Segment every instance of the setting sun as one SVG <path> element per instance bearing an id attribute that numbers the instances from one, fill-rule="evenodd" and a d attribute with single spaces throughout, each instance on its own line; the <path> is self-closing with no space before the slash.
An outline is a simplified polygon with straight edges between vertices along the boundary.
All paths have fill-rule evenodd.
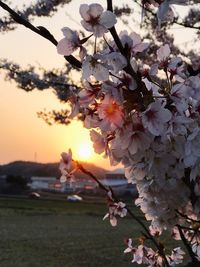
<path id="1" fill-rule="evenodd" d="M 77 153 L 80 158 L 81 159 L 85 160 L 89 159 L 92 155 L 92 149 L 90 145 L 86 143 L 82 143 L 81 145 L 80 143 Z"/>

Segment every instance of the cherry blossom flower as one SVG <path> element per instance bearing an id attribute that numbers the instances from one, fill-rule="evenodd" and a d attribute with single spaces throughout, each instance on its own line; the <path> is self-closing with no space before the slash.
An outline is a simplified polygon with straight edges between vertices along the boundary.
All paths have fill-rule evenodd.
<path id="1" fill-rule="evenodd" d="M 71 96 L 68 100 L 68 101 L 70 104 L 71 108 L 71 112 L 69 116 L 67 116 L 71 119 L 72 119 L 77 116 L 80 110 L 80 103 L 78 102 L 78 98 L 75 94 Z"/>
<path id="2" fill-rule="evenodd" d="M 104 140 L 103 136 L 94 130 L 91 130 L 90 133 L 91 140 L 93 141 L 93 146 L 96 153 L 100 154 L 104 152 L 106 147 L 105 138 Z"/>
<path id="3" fill-rule="evenodd" d="M 143 114 L 142 118 L 143 126 L 149 130 L 153 135 L 157 136 L 161 135 L 164 129 L 164 124 L 170 120 L 172 116 L 171 112 L 167 109 L 166 109 L 160 104 L 161 103 L 157 101 L 152 103 L 151 103 Z"/>
<path id="4" fill-rule="evenodd" d="M 62 55 L 67 56 L 71 55 L 73 52 L 79 48 L 80 49 L 80 53 L 79 54 L 81 59 L 83 59 L 86 53 L 86 51 L 83 47 L 80 40 L 77 32 L 76 31 L 72 31 L 70 28 L 66 27 L 65 26 L 62 30 L 63 34 L 65 37 L 61 40 L 58 43 L 57 48 L 57 52 Z"/>
<path id="5" fill-rule="evenodd" d="M 100 120 L 97 114 L 92 114 L 94 113 L 86 115 L 84 122 L 84 127 L 88 129 L 95 128 L 97 128 L 99 126 Z"/>
<path id="6" fill-rule="evenodd" d="M 133 247 L 132 244 L 132 239 L 129 238 L 127 242 L 128 247 L 129 248 L 125 249 L 124 253 L 131 253 L 133 256 L 132 263 L 136 262 L 138 264 L 148 264 L 149 267 L 162 267 L 163 265 L 163 258 L 156 252 L 152 249 L 147 247 L 142 244 L 137 247 Z"/>
<path id="7" fill-rule="evenodd" d="M 82 69 L 83 72 L 82 77 L 84 79 L 89 80 L 91 75 L 92 75 L 99 81 L 107 81 L 109 78 L 109 69 L 107 65 L 99 60 L 101 57 L 97 54 L 92 57 L 93 56 L 87 56 L 83 62 Z"/>
<path id="8" fill-rule="evenodd" d="M 119 85 L 118 80 L 117 78 L 117 82 L 113 82 L 109 80 L 109 81 L 104 82 L 101 87 L 101 92 L 105 94 L 106 95 L 108 94 L 113 97 L 114 100 L 115 98 L 115 101 L 122 104 L 124 100 L 123 94 L 122 93 L 120 89 L 119 91 Z"/>
<path id="9" fill-rule="evenodd" d="M 184 81 L 187 77 L 184 72 L 184 67 L 182 63 L 183 63 L 181 57 L 175 57 L 177 58 L 173 58 L 169 61 L 168 68 L 171 73 L 170 79 L 172 80 L 172 78 L 176 75 L 180 76 L 183 79 L 177 79 L 180 81 Z"/>
<path id="10" fill-rule="evenodd" d="M 126 245 L 127 243 L 128 249 L 127 247 L 124 251 L 124 253 L 129 253 L 134 251 L 135 250 L 132 245 L 133 242 L 131 238 L 130 238 L 126 240 Z"/>
<path id="11" fill-rule="evenodd" d="M 103 34 L 109 31 L 107 30 L 113 27 L 117 21 L 115 15 L 110 11 L 103 11 L 103 7 L 99 4 L 92 4 L 88 5 L 86 4 L 82 4 L 79 9 L 81 16 L 83 19 L 81 22 L 82 26 L 88 31 L 94 33 L 94 36 L 99 37 L 103 36 Z"/>
<path id="12" fill-rule="evenodd" d="M 170 53 L 170 49 L 168 44 L 164 44 L 166 45 L 160 47 L 157 51 L 157 57 L 160 62 L 165 62 L 169 57 Z"/>
<path id="13" fill-rule="evenodd" d="M 139 181 L 143 179 L 147 174 L 146 170 L 145 172 L 144 164 L 142 163 L 140 164 L 139 164 L 131 166 L 125 167 L 125 176 L 127 179 L 129 183 L 136 183 L 136 181 Z"/>
<path id="14" fill-rule="evenodd" d="M 171 262 L 170 265 L 170 266 L 174 266 L 183 262 L 183 255 L 186 253 L 179 247 L 175 248 L 172 250 L 172 253 L 170 257 L 169 257 Z"/>
<path id="15" fill-rule="evenodd" d="M 76 170 L 77 169 L 74 169 L 70 171 L 72 163 L 72 152 L 70 148 L 67 153 L 65 152 L 64 151 L 61 155 L 61 158 L 59 168 L 61 172 L 62 176 L 61 174 L 60 181 L 61 183 L 65 183 L 68 180 L 72 180 L 74 179 L 74 175 L 73 175 Z"/>
<path id="16" fill-rule="evenodd" d="M 119 76 L 120 78 L 120 80 L 123 86 L 125 86 L 130 90 L 135 90 L 137 88 L 137 84 L 133 77 L 124 71 L 121 71 Z"/>
<path id="17" fill-rule="evenodd" d="M 113 127 L 115 128 L 119 128 L 123 126 L 124 120 L 124 114 L 122 108 L 122 106 L 117 103 L 113 98 L 108 95 L 106 95 L 101 103 L 99 104 L 97 109 L 99 117 L 102 120 L 101 123 L 100 127 L 105 131 Z"/>
<path id="18" fill-rule="evenodd" d="M 175 227 L 172 229 L 172 233 L 171 234 L 173 239 L 176 240 L 181 240 L 180 232 L 179 231 L 177 227 Z"/>
<path id="19" fill-rule="evenodd" d="M 63 151 L 61 155 L 60 166 L 60 170 L 66 169 L 67 171 L 71 168 L 72 158 L 72 152 L 70 148 L 68 151 L 68 153 L 64 152 Z"/>
<path id="20" fill-rule="evenodd" d="M 126 58 L 122 55 L 121 54 L 121 53 L 116 52 L 112 52 L 108 54 L 105 54 L 105 61 L 110 67 L 111 65 L 111 72 L 115 73 L 116 74 L 125 67 L 126 67 L 127 63 L 127 62 Z"/>
<path id="21" fill-rule="evenodd" d="M 139 52 L 142 52 L 148 48 L 149 44 L 147 43 L 142 42 L 140 35 L 134 32 L 133 31 L 130 35 L 130 37 L 132 40 L 133 41 L 131 49 L 133 55 Z"/>
<path id="22" fill-rule="evenodd" d="M 122 218 L 126 216 L 127 214 L 127 209 L 125 207 L 126 205 L 122 202 L 117 202 L 119 203 L 114 202 L 114 201 L 110 196 L 109 191 L 108 196 L 108 203 L 109 209 L 108 213 L 104 216 L 103 220 L 109 218 L 110 222 L 112 226 L 117 226 L 117 220 L 116 216 L 118 216 Z"/>
<path id="23" fill-rule="evenodd" d="M 191 167 L 195 165 L 198 160 L 200 156 L 200 130 L 199 128 L 195 128 L 192 133 L 188 136 L 187 141 L 185 145 L 185 152 L 184 159 L 184 163 L 186 167 Z M 195 174 L 198 175 L 198 173 Z M 193 176 L 194 178 L 194 173 Z"/>
<path id="24" fill-rule="evenodd" d="M 99 87 L 95 87 L 91 85 L 88 81 L 85 81 L 84 85 L 84 89 L 81 90 L 78 94 L 78 96 L 79 102 L 82 107 L 86 107 L 93 103 L 93 102 L 95 99 L 95 97 L 99 90 Z"/>
<path id="25" fill-rule="evenodd" d="M 173 19 L 174 15 L 173 17 L 173 12 L 170 6 L 174 4 L 177 5 L 186 5 L 187 0 L 164 0 L 160 5 L 157 12 L 157 15 L 159 30 L 161 26 L 161 22 L 165 20 L 167 17 Z"/>
<path id="26" fill-rule="evenodd" d="M 198 260 L 200 260 L 200 243 L 194 243 L 192 247 L 193 252 L 195 253 Z"/>

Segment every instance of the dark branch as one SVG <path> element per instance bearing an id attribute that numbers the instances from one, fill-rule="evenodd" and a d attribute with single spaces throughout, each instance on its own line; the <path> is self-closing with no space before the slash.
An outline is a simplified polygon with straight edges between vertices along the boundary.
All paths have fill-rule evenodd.
<path id="1" fill-rule="evenodd" d="M 162 246 L 160 246 L 160 245 L 151 234 L 148 229 L 142 221 L 136 216 L 134 214 L 130 209 L 126 206 L 127 211 L 130 216 L 144 229 L 146 233 L 145 236 L 148 237 L 149 240 L 151 240 L 158 250 L 160 255 L 161 255 L 165 263 L 165 266 L 168 267 L 169 267 L 169 264 L 166 257 Z M 109 189 L 102 184 L 92 173 L 88 171 L 77 161 L 74 162 L 76 163 L 79 170 L 80 170 L 94 180 L 99 186 L 99 187 L 107 193 L 110 191 L 111 191 L 114 201 L 119 202 L 119 199 L 115 196 L 114 192 L 110 186 Z"/>
<path id="2" fill-rule="evenodd" d="M 195 30 L 200 30 L 200 27 L 199 26 L 195 26 L 187 23 L 180 22 L 176 19 L 174 19 L 172 23 L 182 26 L 186 28 L 197 29 Z M 156 15 L 152 10 L 148 8 L 144 5 L 143 5 L 136 0 L 135 0 L 136 4 L 138 4 L 143 10 L 144 8 L 146 12 L 147 10 L 147 12 L 155 17 L 156 17 Z"/>
<path id="3" fill-rule="evenodd" d="M 113 12 L 113 9 L 112 0 L 107 0 L 107 10 Z"/>
<path id="4" fill-rule="evenodd" d="M 187 239 L 185 237 L 181 228 L 181 226 L 177 225 L 177 227 L 179 231 L 179 233 L 184 244 L 188 252 L 190 257 L 191 257 L 192 261 L 193 264 L 198 263 L 198 261 L 194 252 L 193 252 L 191 247 L 188 243 Z"/>
<path id="5" fill-rule="evenodd" d="M 7 5 L 1 1 L 0 2 L 0 7 L 1 7 L 9 13 L 14 20 L 15 21 L 20 24 L 21 24 L 32 31 L 39 35 L 48 40 L 56 46 L 58 42 L 57 41 L 51 33 L 45 28 L 41 26 L 37 27 L 34 26 L 29 22 L 19 15 Z M 74 57 L 72 56 L 65 56 L 65 59 L 72 65 L 78 68 L 81 68 L 82 65 L 81 62 Z"/>

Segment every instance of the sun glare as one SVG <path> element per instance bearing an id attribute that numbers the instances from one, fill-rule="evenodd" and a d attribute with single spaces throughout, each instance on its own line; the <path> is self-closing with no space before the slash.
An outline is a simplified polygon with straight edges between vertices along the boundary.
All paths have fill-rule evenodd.
<path id="1" fill-rule="evenodd" d="M 80 158 L 81 159 L 85 160 L 89 159 L 92 155 L 92 149 L 89 144 L 85 143 L 81 143 L 83 144 L 80 144 L 78 149 L 78 153 L 77 153 Z"/>

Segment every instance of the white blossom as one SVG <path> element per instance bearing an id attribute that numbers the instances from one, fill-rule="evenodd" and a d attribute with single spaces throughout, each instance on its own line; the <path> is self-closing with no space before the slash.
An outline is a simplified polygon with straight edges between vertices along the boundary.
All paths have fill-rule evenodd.
<path id="1" fill-rule="evenodd" d="M 107 32 L 109 28 L 112 28 L 116 22 L 116 18 L 114 14 L 110 11 L 103 11 L 103 7 L 99 4 L 91 4 L 89 5 L 85 4 L 81 4 L 79 9 L 81 16 L 83 19 L 81 22 L 82 26 L 88 31 L 93 33 L 96 37 L 100 37 L 104 35 L 103 34 Z"/>
<path id="2" fill-rule="evenodd" d="M 97 81 L 107 81 L 109 78 L 109 70 L 108 66 L 104 63 L 100 61 L 98 55 L 94 55 L 96 56 L 86 56 L 85 60 L 83 61 L 82 70 L 83 71 L 82 76 L 83 79 L 90 80 L 90 76 L 93 75 Z"/>
<path id="3" fill-rule="evenodd" d="M 170 120 L 172 116 L 171 112 L 167 109 L 166 109 L 160 104 L 161 103 L 157 101 L 155 102 L 150 104 L 146 110 L 143 114 L 142 118 L 143 126 L 149 130 L 153 135 L 158 136 L 162 134 L 164 129 L 165 123 L 169 121 Z"/>

